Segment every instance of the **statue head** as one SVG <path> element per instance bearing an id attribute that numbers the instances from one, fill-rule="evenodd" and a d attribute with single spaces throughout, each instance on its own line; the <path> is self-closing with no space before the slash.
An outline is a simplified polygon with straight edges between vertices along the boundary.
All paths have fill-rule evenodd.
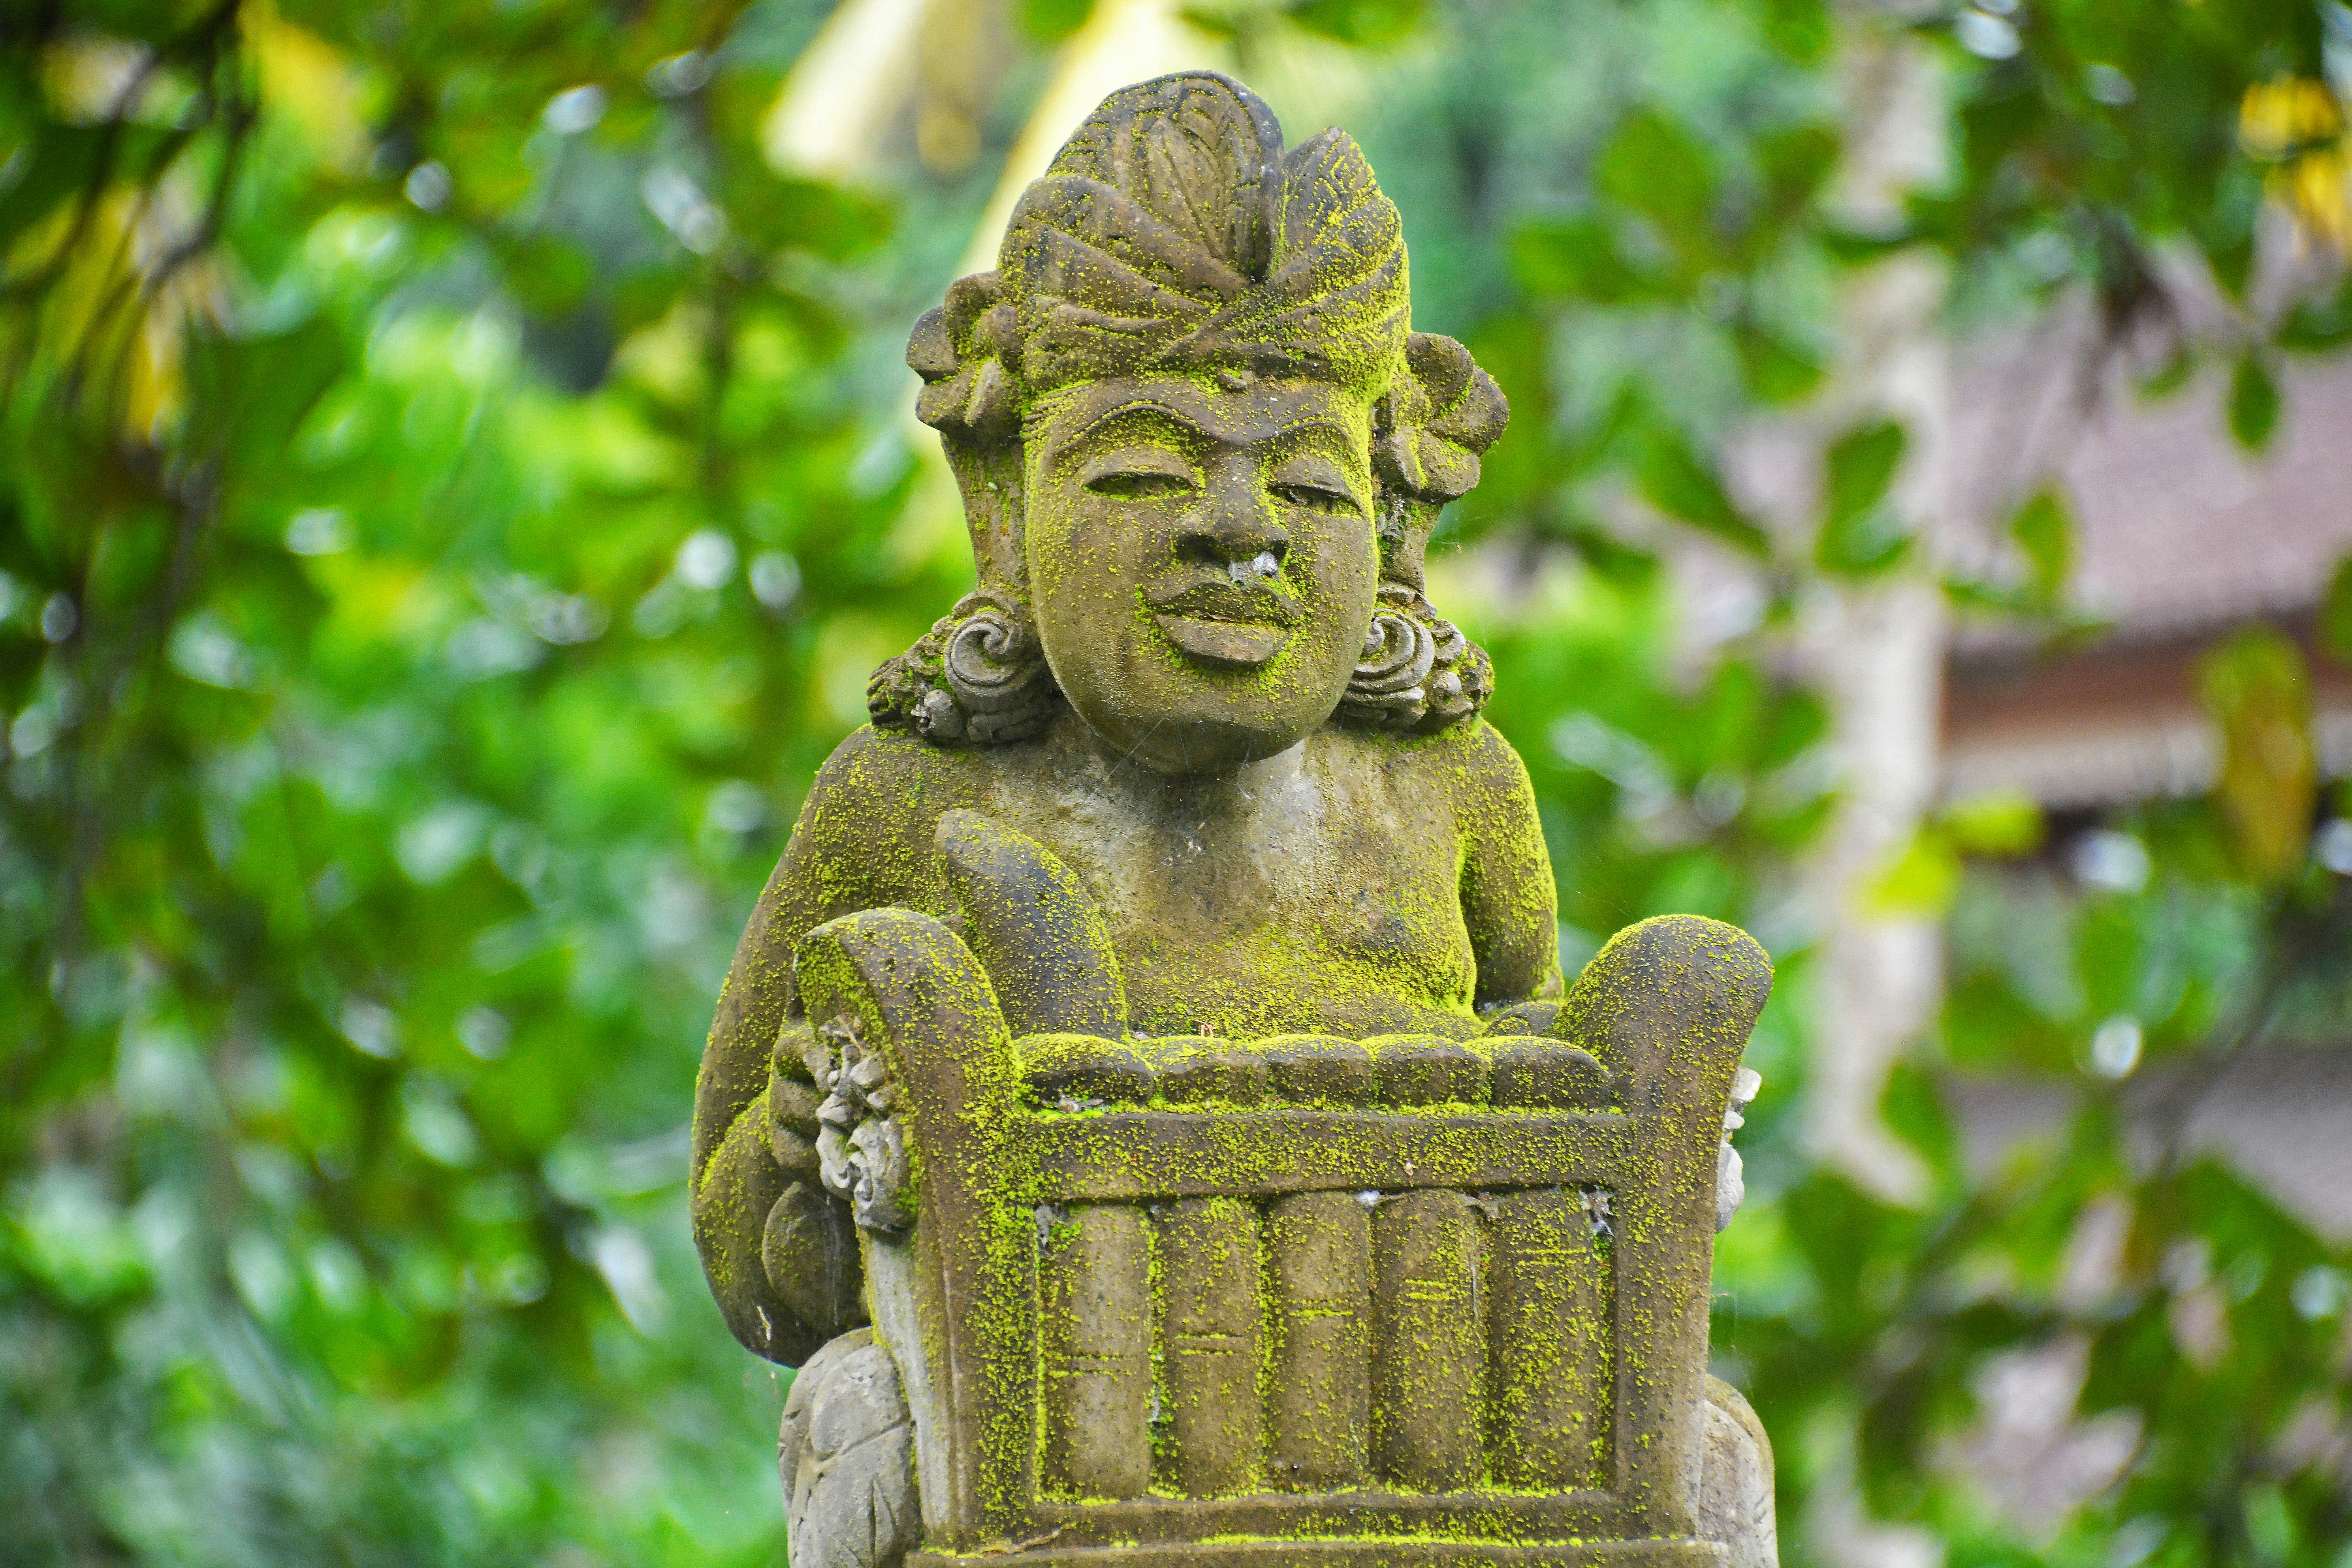
<path id="1" fill-rule="evenodd" d="M 1441 507 L 1475 485 L 1479 457 L 1507 418 L 1501 392 L 1453 339 L 1411 331 L 1402 225 L 1353 141 L 1332 130 L 1286 153 L 1278 123 L 1255 95 L 1220 75 L 1186 72 L 1126 89 L 1105 99 L 1016 205 L 994 271 L 960 279 L 913 331 L 908 361 L 924 380 L 918 414 L 940 432 L 964 499 L 979 585 L 915 647 L 877 670 L 868 692 L 875 721 L 950 745 L 1005 743 L 1036 735 L 1064 699 L 1110 745 L 1166 773 L 1213 771 L 1282 751 L 1328 721 L 1400 731 L 1435 729 L 1475 714 L 1491 687 L 1488 662 L 1423 599 L 1423 551 Z"/>

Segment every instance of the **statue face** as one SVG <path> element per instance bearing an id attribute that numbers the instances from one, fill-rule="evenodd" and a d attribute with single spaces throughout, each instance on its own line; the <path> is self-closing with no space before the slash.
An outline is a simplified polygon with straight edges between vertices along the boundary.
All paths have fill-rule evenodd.
<path id="1" fill-rule="evenodd" d="M 1368 402 L 1319 382 L 1166 374 L 1087 382 L 1063 396 L 1028 432 L 1025 526 L 1034 611 L 1055 678 L 1081 717 L 1110 744 L 1164 773 L 1210 772 L 1276 753 L 1299 741 L 1329 718 L 1360 655 L 1371 618 L 1377 576 Z"/>

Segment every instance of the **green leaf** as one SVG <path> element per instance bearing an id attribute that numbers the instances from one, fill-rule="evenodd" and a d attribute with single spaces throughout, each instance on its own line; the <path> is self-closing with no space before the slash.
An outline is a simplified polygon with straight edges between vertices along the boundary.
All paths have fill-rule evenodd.
<path id="1" fill-rule="evenodd" d="M 1893 569 L 1907 558 L 1914 541 L 1908 529 L 1890 508 L 1877 508 L 1856 515 L 1845 522 L 1825 525 L 1816 541 L 1815 564 L 1831 575 L 1857 578 L 1876 576 Z"/>
<path id="2" fill-rule="evenodd" d="M 1833 227 L 1819 230 L 1820 242 L 1825 254 L 1833 261 L 1848 267 L 1867 267 L 1890 257 L 1932 236 L 1906 228 L 1884 233 Z"/>
<path id="3" fill-rule="evenodd" d="M 2240 356 L 2232 373 L 2228 401 L 2228 420 L 2232 435 L 2246 450 L 2258 451 L 2265 446 L 2274 430 L 2280 411 L 2280 393 L 2272 374 L 2257 351 L 2250 349 Z"/>
<path id="4" fill-rule="evenodd" d="M 1717 189 L 1717 174 L 1707 148 L 1685 128 L 1657 110 L 1645 108 L 1630 114 L 1611 136 L 1594 168 L 1595 183 L 1603 195 L 1656 221 L 1669 243 L 1686 254 L 1707 254 L 1715 248 L 1710 219 Z"/>
<path id="5" fill-rule="evenodd" d="M 1815 358 L 1761 327 L 1743 321 L 1732 328 L 1733 343 L 1740 361 L 1744 381 L 1751 396 L 1770 406 L 1793 402 L 1811 393 L 1821 382 L 1825 370 Z"/>
<path id="6" fill-rule="evenodd" d="M 2332 577 L 2319 616 L 2319 630 L 2323 643 L 2338 660 L 2352 665 L 2352 554 L 2340 560 Z"/>
<path id="7" fill-rule="evenodd" d="M 1828 5 L 1822 0 L 1762 0 L 1760 22 L 1765 37 L 1774 48 L 1798 65 L 1811 65 L 1821 60 L 1828 50 L 1832 32 Z"/>
<path id="8" fill-rule="evenodd" d="M 2327 297 L 2303 301 L 2290 314 L 2273 335 L 2273 343 L 2283 350 L 2291 352 L 2328 353 L 2352 343 L 2352 279 L 2348 279 Z"/>
<path id="9" fill-rule="evenodd" d="M 2054 488 L 2043 488 L 2026 501 L 2011 518 L 2008 530 L 2028 562 L 2028 585 L 2035 600 L 2054 605 L 2063 594 L 2073 569 L 2075 527 L 2062 492 Z"/>
<path id="10" fill-rule="evenodd" d="M 1509 400 L 1512 422 L 1501 438 L 1481 459 L 1481 484 L 1468 499 L 1473 506 L 1541 517 L 1549 500 L 1576 465 L 1572 457 L 1559 452 L 1559 425 L 1548 361 L 1549 325 L 1530 310 L 1490 319 L 1470 345 L 1477 362 L 1488 371 Z"/>
<path id="11" fill-rule="evenodd" d="M 1570 219 L 1525 225 L 1513 235 L 1511 252 L 1514 271 L 1523 289 L 1534 297 L 1578 299 L 1601 304 L 1618 304 L 1660 293 L 1656 278 L 1623 257 L 1606 223 L 1596 216 L 1587 215 Z"/>
<path id="12" fill-rule="evenodd" d="M 1816 193 L 1835 167 L 1841 143 L 1835 129 L 1823 124 L 1806 124 L 1759 139 L 1755 146 L 1755 156 L 1772 192 L 1774 204 L 1784 211 L 1795 211 Z"/>
<path id="13" fill-rule="evenodd" d="M 1425 8 L 1425 0 L 1294 0 L 1286 14 L 1291 21 L 1304 31 L 1349 46 L 1378 48 L 1399 43 L 1418 26 Z"/>
<path id="14" fill-rule="evenodd" d="M 2162 367 L 2138 382 L 2137 392 L 2142 400 L 2151 402 L 2159 402 L 2174 394 L 2187 384 L 2197 365 L 2197 357 L 2183 347 L 2176 350 Z"/>
<path id="15" fill-rule="evenodd" d="M 525 307 L 541 317 L 561 316 L 577 308 L 593 279 L 593 265 L 581 246 L 566 240 L 542 234 L 514 243 L 501 257 L 508 286 Z"/>
<path id="16" fill-rule="evenodd" d="M 2254 248 L 2251 224 L 2234 224 L 2206 237 L 2203 246 L 2205 260 L 2214 277 L 2232 300 L 2243 300 L 2252 263 Z"/>
<path id="17" fill-rule="evenodd" d="M 1645 443 L 1638 474 L 1643 497 L 1665 514 L 1700 528 L 1760 559 L 1770 557 L 1769 538 L 1729 497 L 1715 471 L 1676 433 L 1662 429 L 1653 431 Z"/>
<path id="18" fill-rule="evenodd" d="M 2032 798 L 2016 790 L 1993 792 L 1953 804 L 1942 813 L 1939 826 L 1962 854 L 2010 858 L 2032 854 L 2041 848 L 2044 836 L 2044 821 L 2041 807 Z"/>
<path id="19" fill-rule="evenodd" d="M 1832 526 L 1846 522 L 1877 507 L 1887 496 L 1908 444 L 1903 426 L 1892 421 L 1875 421 L 1853 429 L 1832 444 L 1826 455 L 1825 516 Z"/>
<path id="20" fill-rule="evenodd" d="M 844 261 L 868 252 L 891 235 L 893 227 L 891 209 L 872 196 L 822 181 L 776 178 L 764 172 L 759 181 L 744 181 L 729 192 L 732 201 L 740 191 L 757 196 L 756 205 L 746 212 L 745 230 L 761 243 L 805 250 L 826 260 Z"/>
<path id="21" fill-rule="evenodd" d="M 1178 13 L 1187 26 L 1207 37 L 1229 43 L 1239 39 L 1243 34 L 1244 19 L 1255 22 L 1255 13 L 1210 5 L 1184 5 Z"/>
<path id="22" fill-rule="evenodd" d="M 264 473 L 279 465 L 298 426 L 346 367 L 346 344 L 329 321 L 315 318 L 280 334 L 233 337 L 213 332 L 191 333 L 186 348 L 185 372 L 191 410 L 184 438 L 189 447 L 227 463 L 234 472 Z"/>
<path id="23" fill-rule="evenodd" d="M 1825 457 L 1824 519 L 1817 539 L 1815 559 L 1822 569 L 1837 575 L 1869 576 L 1890 570 L 1906 555 L 1912 539 L 1904 523 L 1885 503 L 1908 442 L 1902 425 L 1890 421 L 1876 421 L 1854 428 L 1832 444 Z"/>
<path id="24" fill-rule="evenodd" d="M 1949 836 L 1934 828 L 1922 828 L 1894 859 L 1883 865 L 1863 890 L 1863 904 L 1874 915 L 1893 915 L 1917 919 L 1938 919 L 1959 894 L 1959 856 Z"/>
<path id="25" fill-rule="evenodd" d="M 1958 610 L 2000 614 L 2023 613 L 2033 608 L 2026 602 L 2024 597 L 2014 589 L 1981 579 L 1952 573 L 1941 579 L 1940 586 L 1948 601 Z"/>
<path id="26" fill-rule="evenodd" d="M 1938 1176 L 1946 1176 L 1957 1170 L 1961 1146 L 1944 1086 L 1924 1062 L 1914 1058 L 1899 1060 L 1889 1072 L 1879 1107 L 1885 1127 L 1923 1158 Z M 1881 1448 L 1888 1461 L 1894 1461 L 1895 1447 L 1889 1444 Z"/>
<path id="27" fill-rule="evenodd" d="M 1017 14 L 1021 28 L 1029 37 L 1042 44 L 1057 44 L 1078 31 L 1090 17 L 1094 0 L 1019 0 Z"/>

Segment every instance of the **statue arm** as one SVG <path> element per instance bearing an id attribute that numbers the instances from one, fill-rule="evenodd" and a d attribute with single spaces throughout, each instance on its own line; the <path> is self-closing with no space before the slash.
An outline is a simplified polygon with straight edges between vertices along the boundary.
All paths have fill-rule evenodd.
<path id="1" fill-rule="evenodd" d="M 1475 719 L 1456 731 L 1464 753 L 1455 770 L 1454 816 L 1462 841 L 1461 902 L 1476 966 L 1475 1004 L 1482 1013 L 1522 1001 L 1558 998 L 1562 985 L 1558 955 L 1557 892 L 1526 766 L 1507 742 L 1483 719 Z"/>
<path id="2" fill-rule="evenodd" d="M 707 1278 L 731 1331 L 748 1347 L 776 1361 L 795 1362 L 848 1322 L 808 1321 L 855 1311 L 855 1297 L 797 1277 L 814 1271 L 838 1274 L 837 1260 L 819 1270 L 814 1260 L 762 1254 L 815 1247 L 829 1257 L 838 1250 L 825 1218 L 834 1203 L 818 1186 L 808 1117 L 814 1103 L 801 1056 L 806 1030 L 788 1027 L 798 1013 L 793 954 L 809 930 L 838 915 L 881 905 L 925 904 L 925 886 L 938 879 L 929 840 L 930 824 L 955 791 L 926 789 L 935 750 L 863 730 L 850 737 L 820 769 L 793 834 L 743 932 L 724 985 L 698 1077 L 690 1173 L 690 1209 Z M 780 1223 L 778 1201 L 804 1222 Z"/>
<path id="3" fill-rule="evenodd" d="M 779 1085 L 776 1043 L 793 1004 L 792 956 L 798 939 L 820 921 L 813 904 L 805 811 L 742 933 L 726 979 L 698 1078 L 692 1136 L 689 1205 L 706 1277 L 732 1333 L 751 1349 L 779 1361 L 796 1362 L 806 1354 L 803 1342 L 825 1325 L 803 1325 L 782 1305 L 762 1265 L 762 1242 L 775 1203 L 796 1178 L 814 1183 L 814 1169 L 789 1170 L 777 1158 L 770 1103 Z M 797 1062 L 781 1063 L 786 1075 L 803 1072 Z"/>

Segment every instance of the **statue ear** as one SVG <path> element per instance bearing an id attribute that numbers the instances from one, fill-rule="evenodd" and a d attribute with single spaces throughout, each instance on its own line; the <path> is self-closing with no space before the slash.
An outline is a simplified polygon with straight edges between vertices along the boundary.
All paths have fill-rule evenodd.
<path id="1" fill-rule="evenodd" d="M 1479 455 L 1500 435 L 1507 423 L 1508 404 L 1500 389 L 1458 341 L 1439 334 L 1414 332 L 1406 340 L 1404 368 L 1376 412 L 1375 463 L 1383 485 L 1412 501 L 1440 505 L 1468 493 L 1479 480 Z"/>
<path id="2" fill-rule="evenodd" d="M 906 361 L 926 382 L 918 397 L 917 416 L 954 443 L 961 440 L 982 447 L 997 445 L 1017 434 L 1019 420 L 1018 378 L 1020 341 L 1013 305 L 1003 299 L 1001 275 L 992 271 L 960 278 L 950 287 L 945 304 L 924 314 L 910 335 Z"/>

